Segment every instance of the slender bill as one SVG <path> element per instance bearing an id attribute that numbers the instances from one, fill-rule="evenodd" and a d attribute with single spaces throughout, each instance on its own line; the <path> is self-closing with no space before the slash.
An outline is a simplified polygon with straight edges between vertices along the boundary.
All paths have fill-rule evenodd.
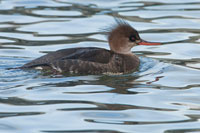
<path id="1" fill-rule="evenodd" d="M 161 45 L 161 43 L 151 42 L 149 42 L 142 40 L 136 44 L 141 45 Z"/>

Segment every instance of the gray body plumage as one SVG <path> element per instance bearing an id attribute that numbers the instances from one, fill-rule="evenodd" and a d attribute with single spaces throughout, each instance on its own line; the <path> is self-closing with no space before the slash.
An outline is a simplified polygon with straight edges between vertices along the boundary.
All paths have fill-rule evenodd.
<path id="1" fill-rule="evenodd" d="M 50 53 L 34 60 L 26 64 L 21 67 L 23 69 L 35 68 L 39 67 L 47 70 L 54 71 L 65 74 L 94 74 L 111 73 L 115 74 L 116 73 L 127 73 L 131 72 L 136 71 L 139 65 L 139 59 L 134 55 L 129 55 L 119 54 L 112 51 L 101 48 L 89 47 L 85 48 L 76 48 L 64 49 L 53 52 Z"/>

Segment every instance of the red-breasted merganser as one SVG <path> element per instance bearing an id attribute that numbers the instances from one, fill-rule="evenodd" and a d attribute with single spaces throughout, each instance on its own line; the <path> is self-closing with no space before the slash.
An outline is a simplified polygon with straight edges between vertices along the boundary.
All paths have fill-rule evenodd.
<path id="1" fill-rule="evenodd" d="M 49 53 L 26 64 L 19 68 L 23 69 L 36 68 L 47 70 L 61 74 L 81 74 L 79 75 L 88 74 L 124 74 L 133 72 L 137 70 L 139 66 L 140 62 L 138 57 L 131 52 L 131 48 L 137 45 L 158 45 L 161 43 L 153 43 L 147 42 L 141 39 L 137 31 L 127 23 L 122 20 L 116 19 L 117 24 L 111 27 L 108 32 L 108 39 L 110 50 L 105 49 L 101 48 L 92 47 L 80 48 L 75 48 L 63 49 L 53 52 Z"/>

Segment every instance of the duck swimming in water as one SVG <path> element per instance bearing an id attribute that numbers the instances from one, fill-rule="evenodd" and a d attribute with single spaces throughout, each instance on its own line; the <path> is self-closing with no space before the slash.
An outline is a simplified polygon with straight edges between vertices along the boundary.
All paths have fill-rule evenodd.
<path id="1" fill-rule="evenodd" d="M 127 23 L 120 19 L 116 19 L 117 24 L 111 27 L 107 32 L 108 36 L 108 41 L 110 48 L 110 50 L 99 48 L 94 47 L 62 49 L 54 52 L 49 53 L 26 64 L 19 68 L 23 69 L 38 68 L 54 72 L 61 74 L 78 74 L 82 75 L 91 74 L 124 74 L 133 72 L 137 70 L 139 66 L 140 62 L 138 57 L 131 52 L 131 48 L 137 45 L 158 45 L 161 43 L 153 43 L 147 42 L 141 39 L 137 31 Z"/>

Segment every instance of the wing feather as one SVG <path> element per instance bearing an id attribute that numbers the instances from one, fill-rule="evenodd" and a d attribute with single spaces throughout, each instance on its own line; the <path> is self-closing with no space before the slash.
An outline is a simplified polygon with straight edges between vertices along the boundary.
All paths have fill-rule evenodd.
<path id="1" fill-rule="evenodd" d="M 88 61 L 98 63 L 108 63 L 111 57 L 112 55 L 113 57 L 113 53 L 105 49 L 99 48 L 91 47 L 89 48 L 78 48 L 64 49 L 53 52 L 36 59 L 22 66 L 21 68 L 31 68 L 39 66 L 45 66 L 50 64 L 53 62 L 64 60 L 70 60 L 71 59 L 79 61 Z M 67 61 L 63 61 L 65 62 Z"/>

